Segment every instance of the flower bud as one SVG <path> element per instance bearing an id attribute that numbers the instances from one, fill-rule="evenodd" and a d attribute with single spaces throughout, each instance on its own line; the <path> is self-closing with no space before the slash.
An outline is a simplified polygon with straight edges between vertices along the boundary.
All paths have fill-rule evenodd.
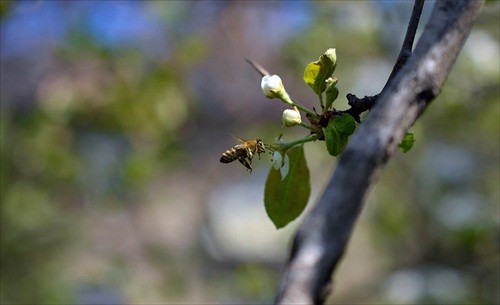
<path id="1" fill-rule="evenodd" d="M 294 107 L 294 109 L 286 109 L 283 111 L 282 120 L 284 126 L 286 127 L 290 127 L 298 125 L 301 123 L 301 117 L 300 113 L 297 108 L 298 107 Z"/>
<path id="2" fill-rule="evenodd" d="M 334 48 L 329 48 L 324 54 L 324 56 L 328 57 L 328 58 L 331 62 L 332 67 L 333 65 L 333 69 L 332 74 L 335 70 L 337 65 L 337 60 L 336 49 Z"/>
<path id="3" fill-rule="evenodd" d="M 261 87 L 263 92 L 267 98 L 274 98 L 279 97 L 285 93 L 284 87 L 281 79 L 278 75 L 274 75 L 270 76 L 267 75 L 262 78 L 261 85 Z"/>
<path id="4" fill-rule="evenodd" d="M 338 83 L 338 79 L 335 77 L 329 77 L 329 78 L 325 80 L 325 81 L 327 85 L 327 87 L 334 86 Z"/>

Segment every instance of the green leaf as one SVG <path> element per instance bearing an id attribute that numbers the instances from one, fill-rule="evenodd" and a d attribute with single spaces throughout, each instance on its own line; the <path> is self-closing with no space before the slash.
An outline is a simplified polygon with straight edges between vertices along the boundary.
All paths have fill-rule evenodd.
<path id="1" fill-rule="evenodd" d="M 353 117 L 347 114 L 342 114 L 342 116 L 335 117 L 331 118 L 327 127 L 323 129 L 325 137 L 325 141 L 329 154 L 333 156 L 337 156 L 341 154 L 344 150 L 347 145 L 349 136 L 354 133 L 356 127 L 356 123 Z"/>
<path id="2" fill-rule="evenodd" d="M 411 131 L 408 131 L 403 139 L 400 143 L 399 145 L 399 149 L 404 153 L 407 153 L 412 148 L 415 141 L 413 131 L 409 130 Z"/>
<path id="3" fill-rule="evenodd" d="M 318 61 L 312 62 L 308 64 L 304 72 L 303 78 L 306 84 L 310 86 L 316 94 L 320 94 L 325 91 L 326 87 L 326 80 L 331 77 L 336 67 L 336 53 L 335 49 L 330 48 L 320 57 Z"/>
<path id="4" fill-rule="evenodd" d="M 328 86 L 325 93 L 326 97 L 326 103 L 325 108 L 328 110 L 337 98 L 339 94 L 339 91 L 337 87 L 336 88 L 337 80 L 335 77 L 331 82 Z"/>
<path id="5" fill-rule="evenodd" d="M 286 177 L 282 180 L 280 171 L 271 167 L 265 186 L 264 197 L 264 201 L 267 214 L 277 229 L 282 228 L 295 219 L 301 214 L 307 204 L 310 194 L 310 175 L 304 154 L 303 146 L 301 145 L 291 149 L 287 152 L 289 159 L 289 171 Z"/>

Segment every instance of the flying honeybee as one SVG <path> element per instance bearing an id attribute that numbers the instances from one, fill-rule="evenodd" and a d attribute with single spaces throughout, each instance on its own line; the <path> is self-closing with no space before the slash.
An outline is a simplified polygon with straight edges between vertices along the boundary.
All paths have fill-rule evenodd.
<path id="1" fill-rule="evenodd" d="M 237 137 L 237 138 L 244 143 L 238 144 L 224 152 L 221 157 L 220 160 L 221 163 L 230 163 L 237 160 L 252 172 L 252 159 L 254 154 L 257 153 L 259 154 L 259 160 L 260 158 L 260 154 L 265 152 L 265 148 L 263 142 L 259 139 L 247 141 Z"/>

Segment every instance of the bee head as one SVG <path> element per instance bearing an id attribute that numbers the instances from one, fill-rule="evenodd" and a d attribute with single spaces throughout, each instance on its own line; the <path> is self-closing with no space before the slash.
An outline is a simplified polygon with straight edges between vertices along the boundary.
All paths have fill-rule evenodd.
<path id="1" fill-rule="evenodd" d="M 265 148 L 263 143 L 261 139 L 256 139 L 257 143 L 257 152 L 258 154 L 263 153 L 265 152 Z"/>

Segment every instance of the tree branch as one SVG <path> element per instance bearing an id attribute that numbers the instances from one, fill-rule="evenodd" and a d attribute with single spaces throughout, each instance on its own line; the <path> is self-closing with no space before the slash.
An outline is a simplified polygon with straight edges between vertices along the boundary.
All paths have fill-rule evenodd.
<path id="1" fill-rule="evenodd" d="M 306 217 L 295 237 L 291 252 L 275 302 L 277 304 L 323 304 L 329 292 L 332 274 L 344 252 L 355 222 L 381 170 L 395 150 L 406 132 L 428 105 L 438 94 L 455 61 L 482 6 L 482 1 L 450 0 L 436 1 L 431 17 L 413 54 L 408 61 L 394 77 L 381 93 L 376 105 L 354 135 L 340 159 L 334 173 L 317 205 Z"/>

